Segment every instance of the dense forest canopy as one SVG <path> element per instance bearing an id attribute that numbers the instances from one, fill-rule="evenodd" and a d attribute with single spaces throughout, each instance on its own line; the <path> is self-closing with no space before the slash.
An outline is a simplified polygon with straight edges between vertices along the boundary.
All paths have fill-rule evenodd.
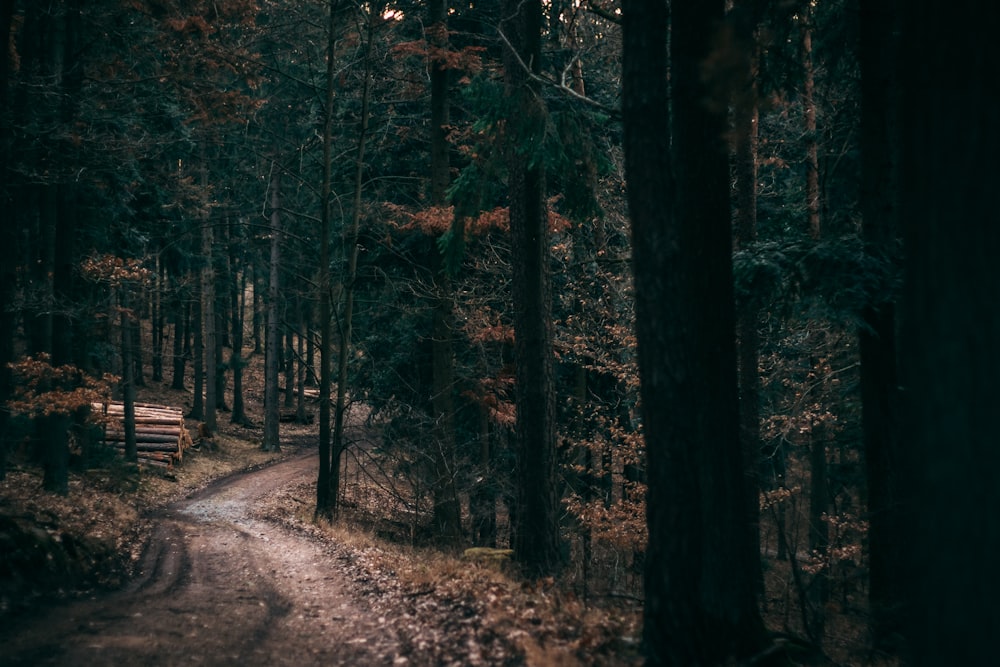
<path id="1" fill-rule="evenodd" d="M 0 402 L 0 477 L 9 464 L 40 466 L 46 491 L 65 494 L 71 473 L 103 462 L 92 408 L 115 398 L 134 408 L 136 386 L 152 381 L 190 392 L 189 414 L 210 434 L 222 418 L 251 427 L 244 370 L 253 355 L 265 355 L 260 446 L 280 449 L 280 419 L 308 420 L 306 395 L 318 397 L 316 516 L 341 516 L 346 462 L 390 473 L 412 540 L 455 546 L 512 546 L 526 576 L 558 576 L 586 597 L 625 594 L 646 601 L 644 649 L 651 664 L 703 664 L 774 656 L 760 608 L 784 604 L 780 627 L 821 653 L 835 615 L 861 617 L 868 647 L 936 665 L 963 630 L 929 633 L 941 613 L 958 620 L 979 573 L 996 593 L 994 569 L 978 555 L 966 569 L 960 552 L 995 553 L 996 528 L 963 518 L 997 504 L 986 419 L 996 363 L 995 211 L 985 197 L 997 135 L 984 87 L 998 60 L 978 13 L 889 0 L 512 0 L 506 2 L 302 0 L 0 0 Z M 917 550 L 949 573 L 946 586 L 931 585 Z M 985 645 L 961 640 L 965 665 L 985 656 Z M 995 623 L 997 613 L 970 602 L 970 613 Z"/>

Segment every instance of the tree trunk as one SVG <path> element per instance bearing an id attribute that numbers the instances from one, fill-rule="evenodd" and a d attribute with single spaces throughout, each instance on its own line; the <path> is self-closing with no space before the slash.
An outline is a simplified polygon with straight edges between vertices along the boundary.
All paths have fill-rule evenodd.
<path id="1" fill-rule="evenodd" d="M 306 328 L 305 311 L 303 303 L 304 299 L 300 298 L 297 301 L 297 310 L 299 331 L 299 335 L 297 339 L 297 357 L 296 392 L 297 396 L 296 409 L 296 421 L 301 424 L 307 423 L 307 415 L 305 405 L 305 382 L 306 374 L 304 342 L 306 336 L 304 334 Z"/>
<path id="2" fill-rule="evenodd" d="M 181 295 L 181 288 L 175 284 L 173 297 L 171 301 L 174 323 L 172 352 L 173 356 L 171 389 L 184 391 L 184 376 L 186 361 L 184 350 L 184 343 L 187 337 L 186 316 L 185 302 Z"/>
<path id="3" fill-rule="evenodd" d="M 431 264 L 435 282 L 435 292 L 432 331 L 432 411 L 434 446 L 432 458 L 434 468 L 432 485 L 433 505 L 433 524 L 436 532 L 445 541 L 456 542 L 461 539 L 461 507 L 455 484 L 456 451 L 454 405 L 453 301 L 450 270 L 435 243 Z M 431 144 L 430 151 L 431 205 L 441 207 L 447 205 L 447 190 L 450 180 L 448 132 L 449 113 L 448 71 L 443 61 L 434 60 L 431 67 Z M 428 5 L 428 19 L 430 42 L 435 49 L 448 50 L 447 0 L 432 0 Z"/>
<path id="4" fill-rule="evenodd" d="M 472 525 L 472 542 L 474 546 L 496 547 L 497 543 L 496 498 L 497 483 L 494 475 L 489 410 L 485 405 L 480 405 L 478 412 L 478 475 L 479 479 L 470 496 L 470 510 Z"/>
<path id="5" fill-rule="evenodd" d="M 134 463 L 138 461 L 136 434 L 136 417 L 135 410 L 136 394 L 133 367 L 134 363 L 133 344 L 131 333 L 130 320 L 132 316 L 127 291 L 130 288 L 126 285 L 120 289 L 121 297 L 121 312 L 120 319 L 122 339 L 121 343 L 122 363 L 122 388 L 124 416 L 123 420 L 125 449 L 124 456 L 126 461 Z"/>
<path id="6" fill-rule="evenodd" d="M 130 319 L 130 334 L 133 340 L 133 381 L 137 387 L 145 387 L 144 370 L 143 347 L 141 324 L 141 309 L 135 311 L 134 317 Z"/>
<path id="7" fill-rule="evenodd" d="M 232 350 L 230 361 L 233 378 L 233 399 L 231 423 L 249 426 L 253 424 L 246 414 L 243 387 L 243 369 L 245 365 L 245 360 L 243 356 L 247 277 L 247 267 L 241 262 L 237 263 L 235 259 L 231 259 L 231 265 L 235 268 L 231 273 L 231 287 L 233 291 L 232 336 Z M 236 258 L 237 241 L 232 236 L 230 250 L 231 258 Z M 241 270 L 235 270 L 238 265 Z"/>
<path id="8" fill-rule="evenodd" d="M 672 21 L 668 29 L 667 5 L 659 0 L 626 0 L 623 4 L 623 110 L 628 198 L 632 222 L 638 351 L 649 482 L 647 501 L 649 540 L 646 559 L 643 646 L 648 665 L 720 664 L 757 655 L 767 643 L 756 603 L 752 546 L 747 526 L 747 495 L 738 410 L 728 158 L 721 140 L 725 133 L 724 104 L 706 106 L 708 89 L 701 70 L 723 12 L 723 1 L 677 0 L 671 3 Z M 670 35 L 670 81 L 665 78 L 668 30 Z"/>
<path id="9" fill-rule="evenodd" d="M 164 270 L 159 252 L 156 254 L 150 307 L 151 317 L 151 329 L 152 351 L 151 359 L 152 381 L 157 382 L 163 382 L 163 348 L 164 328 L 162 302 Z"/>
<path id="10" fill-rule="evenodd" d="M 271 194 L 270 231 L 270 273 L 268 289 L 266 328 L 267 334 L 265 357 L 264 429 L 262 448 L 267 451 L 276 451 L 280 450 L 279 425 L 280 416 L 279 393 L 279 361 L 282 354 L 279 315 L 280 281 L 282 229 L 281 210 L 281 182 L 279 165 L 275 162 L 272 166 L 272 173 L 270 185 Z"/>
<path id="11" fill-rule="evenodd" d="M 806 157 L 806 205 L 809 231 L 812 239 L 819 239 L 821 234 L 818 144 L 815 96 L 815 83 L 812 47 L 812 13 L 808 6 L 800 13 L 800 26 L 801 36 L 800 51 L 803 74 L 802 102 L 803 110 L 805 151 Z"/>
<path id="12" fill-rule="evenodd" d="M 829 500 L 827 466 L 827 452 L 828 432 L 823 422 L 817 422 L 812 425 L 810 437 L 810 469 L 808 542 L 810 553 L 828 562 L 829 542 L 829 527 L 826 519 L 829 507 Z M 825 632 L 825 607 L 829 594 L 829 568 L 823 567 L 815 573 L 809 588 L 809 598 L 812 606 L 810 622 L 806 630 L 811 640 L 818 645 L 822 642 Z"/>
<path id="13" fill-rule="evenodd" d="M 332 317 L 333 313 L 331 276 L 330 269 L 332 179 L 331 149 L 333 138 L 333 112 L 335 77 L 335 31 L 339 0 L 330 0 L 328 11 L 326 94 L 322 143 L 323 154 L 321 192 L 319 274 L 318 278 L 320 334 L 319 409 L 319 467 L 317 485 L 316 517 L 332 518 L 335 505 L 335 497 L 332 492 L 331 445 L 331 423 Z"/>
<path id="14" fill-rule="evenodd" d="M 733 159 L 735 212 L 734 217 L 735 247 L 741 251 L 751 247 L 757 242 L 757 175 L 758 117 L 756 18 L 751 4 L 744 0 L 735 3 L 729 17 L 734 29 L 742 79 L 734 93 L 733 113 L 734 155 Z M 748 298 L 737 310 L 737 325 L 740 431 L 746 465 L 748 525 L 754 558 L 755 581 L 758 597 L 764 599 L 764 578 L 760 560 L 760 466 L 761 462 L 760 407 L 761 383 L 759 369 L 759 312 L 756 304 Z"/>
<path id="15" fill-rule="evenodd" d="M 284 370 L 285 378 L 284 409 L 292 409 L 295 405 L 295 396 L 296 374 L 295 333 L 292 326 L 292 314 L 287 312 L 293 308 L 297 311 L 300 307 L 298 303 L 300 300 L 296 295 L 294 304 L 285 303 L 286 316 L 285 336 L 285 366 Z"/>
<path id="16" fill-rule="evenodd" d="M 215 390 L 216 396 L 215 405 L 217 411 L 230 412 L 225 398 L 228 364 L 225 360 L 225 347 L 232 345 L 228 324 L 232 322 L 234 308 L 231 304 L 234 295 L 230 287 L 233 283 L 231 275 L 230 257 L 229 252 L 219 254 L 218 261 L 222 268 L 220 276 L 218 271 L 214 271 L 215 311 Z M 222 227 L 224 233 L 221 242 L 227 249 L 231 244 L 228 238 L 229 230 L 228 219 Z"/>
<path id="17" fill-rule="evenodd" d="M 534 153 L 540 144 L 546 116 L 537 82 L 530 75 L 540 73 L 542 13 L 541 0 L 507 0 L 505 7 L 507 19 L 501 26 L 510 44 L 504 51 L 505 88 L 517 117 L 508 119 L 507 138 L 508 183 L 513 267 L 512 292 L 514 305 L 517 503 L 513 542 L 516 558 L 529 576 L 540 576 L 556 572 L 561 566 L 558 524 L 558 501 L 555 481 L 556 461 L 555 406 L 548 230 L 544 166 Z"/>
<path id="18" fill-rule="evenodd" d="M 209 434 L 214 434 L 217 429 L 217 381 L 216 368 L 218 364 L 216 343 L 217 335 L 214 251 L 214 230 L 212 222 L 206 212 L 201 225 L 201 253 L 204 264 L 201 273 L 201 316 L 204 333 L 203 342 L 205 385 L 204 425 Z M 202 147 L 202 187 L 207 191 L 208 185 L 207 166 L 204 147 Z"/>
<path id="19" fill-rule="evenodd" d="M 205 419 L 204 385 L 204 350 L 202 321 L 203 316 L 201 287 L 196 287 L 192 300 L 191 311 L 189 317 L 191 331 L 193 340 L 192 345 L 192 361 L 193 393 L 192 408 L 188 416 L 193 419 L 201 421 Z"/>
<path id="20" fill-rule="evenodd" d="M 819 169 L 812 39 L 812 11 L 808 7 L 800 14 L 800 51 L 803 73 L 803 84 L 802 99 L 804 118 L 804 133 L 806 160 L 806 175 L 805 192 L 809 234 L 813 240 L 819 240 L 822 234 L 820 203 Z M 829 530 L 824 518 L 829 508 L 826 449 L 829 435 L 823 424 L 815 423 L 811 431 L 810 443 L 809 545 L 812 552 L 826 559 L 829 546 Z M 825 633 L 825 608 L 829 591 L 829 569 L 823 568 L 816 572 L 809 589 L 813 610 L 811 626 L 805 629 L 811 638 L 817 645 L 821 644 Z"/>
<path id="21" fill-rule="evenodd" d="M 361 120 L 358 132 L 352 217 L 346 236 L 344 246 L 347 257 L 347 264 L 343 281 L 343 308 L 339 321 L 340 345 L 338 357 L 338 382 L 332 439 L 330 483 L 334 509 L 336 513 L 340 486 L 340 460 L 345 447 L 344 434 L 348 380 L 348 361 L 350 353 L 353 319 L 354 297 L 354 284 L 357 274 L 358 242 L 361 214 L 365 151 L 367 142 L 373 62 L 372 55 L 375 15 L 370 12 L 366 18 L 367 31 L 364 55 L 364 79 L 361 105 Z"/>
<path id="22" fill-rule="evenodd" d="M 262 333 L 262 322 L 264 310 L 263 297 L 266 290 L 266 285 L 261 276 L 262 271 L 260 267 L 260 260 L 252 262 L 253 288 L 252 321 L 253 354 L 261 354 L 263 350 Z"/>
<path id="23" fill-rule="evenodd" d="M 995 559 L 1000 550 L 1000 524 L 991 515 L 1000 505 L 1000 488 L 995 477 L 1000 466 L 1000 450 L 997 446 L 997 378 L 1000 374 L 1000 286 L 995 259 L 1000 255 L 1000 227 L 993 184 L 1000 179 L 1000 130 L 994 112 L 995 80 L 985 73 L 1000 71 L 1000 52 L 994 44 L 999 5 L 964 1 L 947 4 L 918 1 L 906 3 L 902 15 L 901 139 L 899 217 L 904 236 L 906 275 L 901 306 L 900 362 L 904 456 L 900 462 L 906 483 L 900 505 L 906 512 L 903 579 L 908 587 L 910 659 L 913 665 L 984 665 L 996 662 L 996 628 L 1000 626 L 1000 574 Z"/>
<path id="24" fill-rule="evenodd" d="M 14 339 L 17 313 L 8 305 L 14 303 L 17 289 L 17 226 L 3 223 L 0 227 L 0 300 L 5 306 L 0 308 L 0 405 L 5 405 L 13 393 L 13 379 L 9 365 L 14 359 Z M 2 48 L 0 52 L 0 164 L 9 165 L 10 152 L 9 114 L 10 110 L 8 87 L 10 68 L 10 49 Z M 6 477 L 6 457 L 10 447 L 8 428 L 10 419 L 8 410 L 0 410 L 0 482 Z M 0 0 L 0 43 L 9 45 L 13 21 L 14 0 Z M 4 210 L 14 210 L 15 195 L 9 178 L 8 169 L 0 169 L 0 207 Z"/>
<path id="25" fill-rule="evenodd" d="M 897 402 L 896 327 L 895 308 L 887 293 L 863 311 L 865 326 L 860 329 L 862 421 L 867 479 L 869 562 L 869 596 L 873 648 L 895 653 L 904 630 L 902 608 L 906 584 L 900 564 L 905 558 L 902 548 L 904 540 L 899 492 L 900 461 L 905 457 L 898 432 Z M 898 157 L 896 108 L 896 18 L 899 8 L 895 0 L 866 0 L 860 3 L 862 90 L 861 142 L 862 146 L 862 228 L 866 251 L 873 260 L 895 265 L 894 248 L 897 239 Z"/>

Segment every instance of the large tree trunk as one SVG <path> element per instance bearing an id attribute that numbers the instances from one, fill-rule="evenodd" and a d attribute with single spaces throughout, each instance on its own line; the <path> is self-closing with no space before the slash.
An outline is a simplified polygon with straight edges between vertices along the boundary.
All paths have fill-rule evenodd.
<path id="1" fill-rule="evenodd" d="M 869 559 L 869 596 L 873 648 L 896 653 L 903 630 L 902 602 L 906 584 L 899 564 L 904 560 L 898 473 L 904 454 L 898 432 L 899 426 L 896 413 L 898 379 L 896 360 L 895 306 L 886 292 L 863 312 L 865 326 L 860 329 L 862 419 L 867 480 Z M 862 88 L 861 142 L 863 159 L 861 201 L 866 252 L 876 261 L 894 265 L 897 235 L 898 158 L 896 100 L 896 0 L 864 0 L 860 5 Z"/>
<path id="2" fill-rule="evenodd" d="M 1000 129 L 995 116 L 995 81 L 989 73 L 1000 71 L 1000 52 L 994 44 L 999 5 L 959 0 L 948 4 L 919 0 L 906 3 L 902 16 L 901 184 L 899 218 L 904 235 L 906 277 L 901 307 L 900 358 L 903 434 L 907 454 L 900 462 L 906 483 L 902 505 L 907 513 L 903 576 L 908 588 L 910 658 L 913 665 L 984 665 L 996 662 L 996 630 L 1000 625 L 997 600 L 1000 595 L 1000 524 L 992 514 L 1000 507 L 1000 449 L 997 445 L 997 379 L 1000 375 L 1000 286 L 996 263 L 1000 253 L 1000 223 L 994 186 L 1000 179 Z"/>
<path id="3" fill-rule="evenodd" d="M 738 411 L 728 163 L 725 147 L 720 144 L 725 132 L 724 102 L 709 108 L 702 68 L 715 29 L 723 15 L 723 1 L 677 0 L 671 3 L 669 95 L 666 74 L 668 21 L 666 4 L 659 0 L 628 0 L 623 3 L 623 108 L 629 207 L 632 220 L 639 362 L 649 481 L 647 512 L 649 536 L 646 564 L 643 645 L 648 665 L 710 665 L 755 656 L 765 645 L 764 629 L 756 604 L 751 537 L 747 529 L 747 496 Z"/>
<path id="4" fill-rule="evenodd" d="M 556 572 L 561 566 L 558 526 L 558 501 L 555 482 L 556 460 L 555 405 L 547 208 L 545 204 L 545 176 L 542 161 L 534 155 L 546 122 L 539 87 L 530 74 L 540 72 L 542 13 L 541 0 L 507 0 L 505 7 L 508 18 L 501 26 L 511 44 L 504 51 L 505 88 L 517 116 L 508 119 L 507 136 L 508 184 L 513 267 L 512 292 L 514 305 L 517 503 L 513 528 L 513 547 L 518 560 L 528 575 L 537 576 Z"/>

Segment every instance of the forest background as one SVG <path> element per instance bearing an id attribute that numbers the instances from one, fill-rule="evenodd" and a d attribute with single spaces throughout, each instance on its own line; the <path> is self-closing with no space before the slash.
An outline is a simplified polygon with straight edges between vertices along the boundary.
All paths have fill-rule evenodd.
<path id="1" fill-rule="evenodd" d="M 210 438 L 224 418 L 251 427 L 243 372 L 253 355 L 265 355 L 260 445 L 280 449 L 280 419 L 310 420 L 306 396 L 315 389 L 319 447 L 315 515 L 332 520 L 357 509 L 346 466 L 393 482 L 378 510 L 410 541 L 447 547 L 510 546 L 526 577 L 553 576 L 595 604 L 624 597 L 645 601 L 644 650 L 651 664 L 705 664 L 778 655 L 760 617 L 820 655 L 836 618 L 862 630 L 855 651 L 870 658 L 906 656 L 930 665 L 953 656 L 957 636 L 985 637 L 995 618 L 970 591 L 997 579 L 984 559 L 998 539 L 989 525 L 967 536 L 962 518 L 994 502 L 981 415 L 990 415 L 989 369 L 996 370 L 996 288 L 986 266 L 998 232 L 946 235 L 951 221 L 996 218 L 967 176 L 996 173 L 976 157 L 997 142 L 985 119 L 982 74 L 997 58 L 979 46 L 962 55 L 952 46 L 975 27 L 929 15 L 924 5 L 860 0 L 669 2 L 535 1 L 493 3 L 199 0 L 0 2 L 0 84 L 3 320 L 0 324 L 0 476 L 10 462 L 40 465 L 46 492 L 66 493 L 71 472 L 102 464 L 101 447 L 86 426 L 91 404 L 113 396 L 133 405 L 136 386 L 149 381 L 191 391 L 190 416 Z M 369 425 L 361 440 L 344 427 L 353 413 Z M 989 649 L 963 638 L 967 665 Z"/>

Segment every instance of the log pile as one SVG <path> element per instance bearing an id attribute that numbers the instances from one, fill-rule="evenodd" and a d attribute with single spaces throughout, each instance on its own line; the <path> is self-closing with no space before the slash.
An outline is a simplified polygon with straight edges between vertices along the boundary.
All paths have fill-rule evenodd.
<path id="1" fill-rule="evenodd" d="M 136 421 L 136 441 L 139 464 L 169 468 L 182 459 L 184 450 L 192 446 L 192 439 L 186 428 L 183 413 L 180 409 L 168 406 L 144 403 L 135 403 Z M 105 414 L 109 421 L 105 424 L 105 442 L 123 452 L 125 447 L 124 406 L 121 402 L 113 402 L 106 405 L 94 404 L 93 411 Z"/>

